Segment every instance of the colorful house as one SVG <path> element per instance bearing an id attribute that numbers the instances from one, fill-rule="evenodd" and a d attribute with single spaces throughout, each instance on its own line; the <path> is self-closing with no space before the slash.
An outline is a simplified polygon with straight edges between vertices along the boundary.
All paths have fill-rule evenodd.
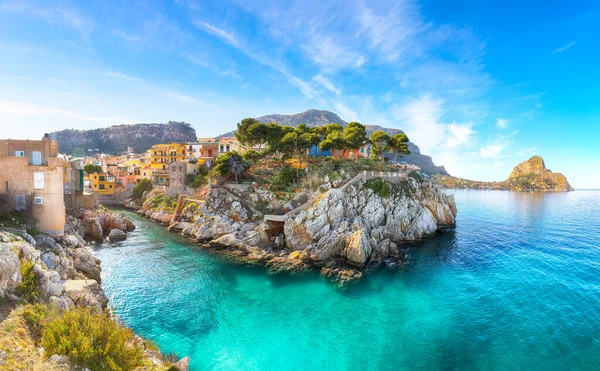
<path id="1" fill-rule="evenodd" d="M 167 144 L 157 144 L 153 146 L 148 151 L 148 156 L 150 160 L 151 167 L 153 170 L 166 172 L 170 163 L 181 161 L 185 160 L 187 156 L 185 143 L 171 143 Z"/>
<path id="2" fill-rule="evenodd" d="M 89 189 L 94 192 L 100 195 L 112 195 L 116 194 L 117 186 L 116 181 L 116 177 L 103 173 L 99 174 L 86 174 L 84 180 L 89 180 Z"/>

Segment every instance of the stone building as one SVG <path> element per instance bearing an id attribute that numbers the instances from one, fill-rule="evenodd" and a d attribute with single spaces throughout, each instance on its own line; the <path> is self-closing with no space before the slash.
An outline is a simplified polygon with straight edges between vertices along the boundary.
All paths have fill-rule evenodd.
<path id="1" fill-rule="evenodd" d="M 69 163 L 58 154 L 58 142 L 51 140 L 47 135 L 41 140 L 0 140 L 0 211 L 7 213 L 16 211 L 28 213 L 38 221 L 38 230 L 53 236 L 58 236 L 64 234 L 65 217 L 64 191 L 66 183 L 71 183 L 71 173 Z"/>

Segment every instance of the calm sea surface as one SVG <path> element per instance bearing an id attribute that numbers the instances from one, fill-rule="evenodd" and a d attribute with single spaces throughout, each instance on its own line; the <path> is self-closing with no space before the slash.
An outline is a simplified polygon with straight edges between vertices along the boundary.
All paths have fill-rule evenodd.
<path id="1" fill-rule="evenodd" d="M 600 368 L 600 191 L 580 191 L 556 194 L 518 193 L 495 191 L 454 191 L 459 212 L 456 230 L 436 237 L 408 251 L 408 265 L 398 271 L 376 271 L 347 291 L 339 291 L 316 273 L 302 278 L 268 276 L 263 269 L 235 265 L 166 231 L 163 227 L 127 212 L 138 227 L 123 244 L 103 245 L 97 252 L 102 261 L 104 287 L 118 317 L 137 332 L 158 344 L 163 352 L 191 357 L 191 370 L 299 370 L 498 369 L 563 370 Z"/>

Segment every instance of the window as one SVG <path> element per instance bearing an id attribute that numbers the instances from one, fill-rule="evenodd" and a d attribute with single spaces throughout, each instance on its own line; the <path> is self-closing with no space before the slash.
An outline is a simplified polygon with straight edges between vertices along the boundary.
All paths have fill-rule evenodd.
<path id="1" fill-rule="evenodd" d="M 228 144 L 226 147 L 226 151 L 229 152 L 230 151 L 230 147 Z"/>
<path id="2" fill-rule="evenodd" d="M 105 177 L 104 176 L 100 176 L 100 181 L 105 181 Z"/>
<path id="3" fill-rule="evenodd" d="M 361 150 L 361 153 L 364 153 L 365 149 L 363 148 L 361 148 L 360 152 Z"/>
<path id="4" fill-rule="evenodd" d="M 32 165 L 41 165 L 42 163 L 42 159 L 41 152 L 39 151 L 33 151 L 32 154 Z"/>
<path id="5" fill-rule="evenodd" d="M 112 189 L 113 188 L 112 185 L 109 185 L 109 189 Z"/>
<path id="6" fill-rule="evenodd" d="M 34 204 L 39 205 L 40 205 L 44 202 L 42 202 L 42 197 L 34 197 Z"/>
<path id="7" fill-rule="evenodd" d="M 23 157 L 25 156 L 25 152 L 23 151 L 15 151 L 15 157 Z"/>
<path id="8" fill-rule="evenodd" d="M 99 187 L 100 190 L 105 190 L 105 185 L 104 184 L 100 184 Z"/>
<path id="9" fill-rule="evenodd" d="M 34 189 L 44 189 L 44 173 L 42 172 L 34 172 Z"/>

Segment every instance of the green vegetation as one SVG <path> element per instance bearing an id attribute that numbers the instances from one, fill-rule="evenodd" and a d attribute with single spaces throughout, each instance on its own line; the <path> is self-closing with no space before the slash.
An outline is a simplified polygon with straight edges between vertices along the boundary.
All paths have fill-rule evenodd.
<path id="1" fill-rule="evenodd" d="M 390 136 L 386 132 L 378 130 L 371 134 L 370 138 L 371 147 L 371 151 L 370 156 L 372 160 L 384 160 L 384 152 L 388 149 L 390 140 Z"/>
<path id="2" fill-rule="evenodd" d="M 391 188 L 389 183 L 385 181 L 381 178 L 369 179 L 365 184 L 365 187 L 373 191 L 373 193 L 383 198 L 387 198 L 391 196 L 392 192 Z"/>
<path id="3" fill-rule="evenodd" d="M 30 235 L 35 238 L 39 236 L 40 232 L 37 228 L 33 227 L 27 227 L 26 230 L 26 232 Z"/>
<path id="4" fill-rule="evenodd" d="M 144 360 L 142 349 L 131 344 L 135 335 L 130 329 L 122 327 L 113 320 L 108 313 L 97 314 L 85 309 L 75 309 L 55 318 L 45 325 L 42 336 L 42 345 L 45 349 L 47 354 L 56 354 L 68 356 L 73 363 L 83 367 L 87 367 L 94 371 L 115 370 L 132 370 L 143 365 Z"/>
<path id="5" fill-rule="evenodd" d="M 145 178 L 136 184 L 132 192 L 132 198 L 135 199 L 141 199 L 143 196 L 145 192 L 147 192 L 151 191 L 153 187 L 152 185 L 152 181 L 149 179 Z"/>
<path id="6" fill-rule="evenodd" d="M 388 146 L 389 150 L 394 153 L 394 159 L 393 164 L 397 164 L 397 156 L 400 155 L 401 157 L 405 154 L 411 154 L 408 148 L 408 144 L 409 140 L 408 137 L 404 134 L 397 133 L 392 136 L 389 141 Z"/>
<path id="7" fill-rule="evenodd" d="M 425 180 L 423 178 L 418 172 L 413 170 L 412 172 L 407 175 L 410 177 L 411 177 L 416 180 L 420 183 L 421 183 Z"/>
<path id="8" fill-rule="evenodd" d="M 100 165 L 92 164 L 86 164 L 84 167 L 83 171 L 89 174 L 95 174 L 102 173 L 102 168 Z"/>
<path id="9" fill-rule="evenodd" d="M 27 305 L 23 311 L 23 317 L 34 339 L 38 342 L 40 341 L 43 333 L 44 328 L 48 322 L 49 319 L 56 315 L 56 312 L 52 310 L 44 304 Z"/>
<path id="10" fill-rule="evenodd" d="M 240 176 L 249 168 L 249 164 L 242 158 L 242 156 L 235 151 L 231 151 L 221 155 L 215 160 L 215 165 L 213 169 L 214 172 L 219 175 L 224 176 L 230 173 L 230 172 L 234 174 L 236 181 L 239 181 Z"/>
<path id="11" fill-rule="evenodd" d="M 167 213 L 175 213 L 177 206 L 177 199 L 169 197 L 163 193 L 158 193 L 153 197 L 145 201 L 151 210 L 156 211 L 163 211 Z"/>
<path id="12" fill-rule="evenodd" d="M 34 264 L 33 262 L 25 261 L 20 261 L 20 266 L 21 282 L 17 285 L 16 290 L 17 295 L 31 303 L 39 300 L 40 295 L 38 283 L 33 272 Z"/>
<path id="13" fill-rule="evenodd" d="M 302 176 L 304 175 L 304 172 L 298 172 L 297 169 L 289 166 L 283 166 L 276 174 L 272 179 L 271 184 L 271 190 L 277 192 L 293 192 Z"/>

